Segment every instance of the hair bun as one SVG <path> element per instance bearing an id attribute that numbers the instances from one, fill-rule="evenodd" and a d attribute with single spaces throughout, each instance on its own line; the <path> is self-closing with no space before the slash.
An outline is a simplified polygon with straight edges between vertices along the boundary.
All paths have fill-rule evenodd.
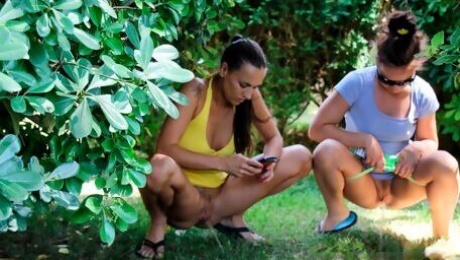
<path id="1" fill-rule="evenodd" d="M 412 38 L 416 31 L 416 27 L 415 18 L 414 16 L 407 12 L 395 12 L 389 19 L 388 27 L 389 31 L 389 32 L 392 36 L 397 37 L 408 39 Z"/>

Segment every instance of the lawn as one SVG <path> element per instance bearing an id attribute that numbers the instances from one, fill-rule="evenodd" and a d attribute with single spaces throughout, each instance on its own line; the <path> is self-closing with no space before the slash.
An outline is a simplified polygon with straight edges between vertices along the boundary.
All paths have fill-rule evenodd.
<path id="1" fill-rule="evenodd" d="M 268 243 L 254 244 L 229 238 L 212 230 L 206 230 L 195 228 L 183 232 L 172 229 L 167 234 L 167 248 L 166 259 L 373 259 L 423 259 L 423 238 L 429 235 L 429 212 L 426 202 L 402 211 L 394 211 L 382 209 L 366 210 L 350 205 L 359 215 L 359 223 L 350 230 L 338 235 L 320 235 L 315 232 L 315 228 L 325 211 L 324 203 L 312 176 L 310 176 L 278 195 L 267 198 L 249 210 L 245 217 L 251 228 L 267 238 Z M 67 222 L 69 212 L 58 209 L 52 212 L 37 212 L 30 221 L 28 232 L 0 234 L 0 258 L 27 259 L 135 259 L 134 250 L 142 239 L 148 224 L 148 217 L 138 197 L 133 197 L 132 202 L 140 212 L 140 221 L 126 232 L 118 234 L 112 247 L 101 245 L 98 235 L 98 222 L 83 226 L 72 225 Z M 458 225 L 460 221 L 459 210 L 457 211 L 454 229 L 458 230 Z"/>

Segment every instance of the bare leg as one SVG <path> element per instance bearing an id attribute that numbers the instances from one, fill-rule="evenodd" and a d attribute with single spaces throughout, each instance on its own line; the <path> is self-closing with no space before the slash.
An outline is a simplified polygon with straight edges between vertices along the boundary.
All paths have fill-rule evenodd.
<path id="1" fill-rule="evenodd" d="M 151 218 L 151 225 L 145 238 L 155 243 L 164 239 L 166 228 L 166 223 L 170 223 L 177 227 L 183 228 L 187 228 L 192 226 L 199 221 L 206 203 L 196 188 L 191 185 L 183 174 L 179 166 L 170 157 L 160 154 L 156 154 L 150 161 L 155 172 L 148 176 L 146 188 L 139 189 L 143 200 Z M 150 247 L 143 245 L 138 252 L 143 256 L 148 257 L 158 257 L 160 253 L 164 252 L 164 247 L 160 247 L 155 253 Z"/>
<path id="2" fill-rule="evenodd" d="M 230 177 L 223 186 L 221 192 L 212 203 L 214 210 L 210 220 L 211 225 L 220 222 L 226 225 L 234 227 L 242 227 L 246 225 L 243 219 L 243 214 L 247 209 L 258 201 L 267 196 L 275 194 L 287 188 L 299 179 L 307 175 L 311 168 L 311 153 L 304 147 L 300 145 L 297 145 L 284 148 L 279 162 L 275 169 L 273 179 L 266 183 L 260 183 L 256 177 L 246 177 L 238 178 Z M 241 234 L 249 239 L 253 239 L 254 234 Z"/>
<path id="3" fill-rule="evenodd" d="M 444 151 L 436 151 L 422 157 L 412 176 L 419 182 L 426 185 L 424 188 L 400 178 L 396 178 L 392 185 L 391 191 L 393 197 L 388 206 L 392 208 L 403 208 L 409 206 L 427 198 L 429 203 L 432 219 L 433 236 L 437 238 L 448 238 L 448 234 L 449 226 L 453 218 L 459 194 L 458 171 L 458 163 L 450 154 Z"/>
<path id="4" fill-rule="evenodd" d="M 325 219 L 323 220 L 321 229 L 325 231 L 332 230 L 337 223 L 347 218 L 349 211 L 344 202 L 344 197 L 356 204 L 366 208 L 374 208 L 378 206 L 380 202 L 378 192 L 374 181 L 370 175 L 366 175 L 358 179 L 351 181 L 347 181 L 346 177 L 356 174 L 362 171 L 363 167 L 360 161 L 354 157 L 345 145 L 335 140 L 327 139 L 320 143 L 314 151 L 314 170 L 315 178 L 324 198 L 328 212 Z"/>

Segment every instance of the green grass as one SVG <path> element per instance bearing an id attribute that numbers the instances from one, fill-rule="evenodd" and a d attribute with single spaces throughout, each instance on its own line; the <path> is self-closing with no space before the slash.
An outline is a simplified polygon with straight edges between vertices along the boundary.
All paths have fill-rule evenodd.
<path id="1" fill-rule="evenodd" d="M 420 233 L 419 225 L 429 226 L 430 218 L 426 202 L 402 211 L 391 211 L 382 209 L 366 210 L 350 205 L 359 215 L 359 223 L 351 230 L 341 234 L 324 236 L 316 234 L 315 229 L 318 222 L 324 215 L 325 207 L 321 196 L 311 176 L 278 195 L 267 198 L 250 209 L 246 215 L 246 219 L 252 229 L 264 236 L 269 242 L 256 245 L 247 242 L 231 239 L 212 230 L 193 228 L 178 236 L 173 228 L 167 234 L 166 259 L 330 259 L 423 259 L 423 241 L 410 241 L 400 234 L 396 234 L 398 226 L 406 229 L 412 227 Z M 133 253 L 145 234 L 149 220 L 138 197 L 131 202 L 140 210 L 140 221 L 131 227 L 127 232 L 118 234 L 114 244 L 110 247 L 101 245 L 98 235 L 98 223 L 94 222 L 84 226 L 69 225 L 67 220 L 69 213 L 59 208 L 52 212 L 37 212 L 29 222 L 28 232 L 0 234 L 0 257 L 19 259 L 137 259 Z M 457 227 L 460 219 L 458 210 L 455 222 Z"/>

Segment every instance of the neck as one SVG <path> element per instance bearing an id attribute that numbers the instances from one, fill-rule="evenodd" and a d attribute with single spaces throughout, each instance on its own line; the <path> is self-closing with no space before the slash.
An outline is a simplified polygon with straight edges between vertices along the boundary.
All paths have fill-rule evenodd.
<path id="1" fill-rule="evenodd" d="M 226 98 L 224 94 L 223 78 L 218 75 L 214 75 L 213 78 L 213 83 L 211 87 L 213 88 L 213 93 L 215 93 L 212 98 L 215 103 L 220 106 L 225 107 L 232 106 L 232 105 Z"/>

